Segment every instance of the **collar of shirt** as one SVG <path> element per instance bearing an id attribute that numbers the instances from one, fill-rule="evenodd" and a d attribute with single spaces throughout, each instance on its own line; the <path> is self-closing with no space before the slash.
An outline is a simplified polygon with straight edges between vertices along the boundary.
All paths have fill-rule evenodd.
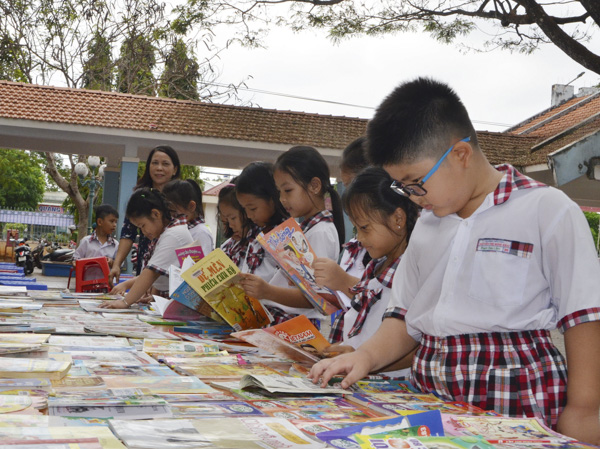
<path id="1" fill-rule="evenodd" d="M 316 214 L 314 216 L 304 220 L 300 225 L 302 231 L 306 234 L 310 229 L 316 225 L 321 222 L 329 222 L 333 223 L 333 215 L 331 211 L 327 210 L 323 210 Z"/>
<path id="2" fill-rule="evenodd" d="M 349 270 L 356 262 L 356 260 L 362 249 L 361 243 L 355 238 L 353 238 L 343 245 L 343 247 L 348 253 L 348 262 L 346 270 Z"/>
<path id="3" fill-rule="evenodd" d="M 198 225 L 200 224 L 204 224 L 205 222 L 205 220 L 203 218 L 199 217 L 197 218 L 187 222 L 188 228 L 193 228 Z"/>
<path id="4" fill-rule="evenodd" d="M 499 171 L 504 173 L 503 177 L 493 193 L 493 199 L 494 205 L 500 205 L 508 200 L 513 190 L 540 187 L 546 187 L 546 185 L 524 175 L 518 171 L 511 165 L 507 164 L 495 166 L 495 168 Z"/>
<path id="5" fill-rule="evenodd" d="M 106 244 L 110 245 L 114 245 L 115 243 L 115 239 L 110 235 L 108 235 L 107 238 Z M 95 230 L 91 233 L 90 240 L 95 240 L 97 241 L 102 245 L 97 236 L 97 234 Z"/>

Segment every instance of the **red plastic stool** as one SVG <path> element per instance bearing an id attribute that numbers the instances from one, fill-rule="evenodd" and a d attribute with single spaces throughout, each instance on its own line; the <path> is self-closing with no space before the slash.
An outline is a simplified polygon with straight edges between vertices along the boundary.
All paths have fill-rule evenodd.
<path id="1" fill-rule="evenodd" d="M 75 268 L 76 288 L 76 292 L 100 292 L 105 293 L 109 291 L 108 277 L 109 273 L 108 263 L 105 257 L 97 257 L 95 258 L 85 258 L 76 260 Z M 85 273 L 91 268 L 99 268 L 102 270 L 103 278 L 85 280 Z"/>

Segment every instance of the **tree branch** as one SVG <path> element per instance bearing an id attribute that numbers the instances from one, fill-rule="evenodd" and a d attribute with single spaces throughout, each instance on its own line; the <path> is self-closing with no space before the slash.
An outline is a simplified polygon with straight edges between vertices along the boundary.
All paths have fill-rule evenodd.
<path id="1" fill-rule="evenodd" d="M 555 20 L 547 14 L 541 6 L 534 0 L 514 0 L 526 9 L 527 13 L 533 17 L 537 25 L 548 38 L 559 48 L 571 58 L 583 66 L 596 73 L 600 73 L 600 57 L 589 50 L 583 45 L 573 38 L 560 28 Z"/>

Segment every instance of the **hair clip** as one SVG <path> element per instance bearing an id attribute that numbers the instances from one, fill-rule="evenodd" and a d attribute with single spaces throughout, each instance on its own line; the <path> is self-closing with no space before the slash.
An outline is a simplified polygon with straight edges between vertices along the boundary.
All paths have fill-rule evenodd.
<path id="1" fill-rule="evenodd" d="M 145 194 L 142 193 L 142 194 L 139 195 L 143 198 L 146 198 Z"/>

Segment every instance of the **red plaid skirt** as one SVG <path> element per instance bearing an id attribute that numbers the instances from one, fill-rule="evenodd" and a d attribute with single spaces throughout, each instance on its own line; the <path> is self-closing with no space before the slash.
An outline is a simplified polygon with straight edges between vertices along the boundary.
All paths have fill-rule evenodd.
<path id="1" fill-rule="evenodd" d="M 515 332 L 467 334 L 447 337 L 424 336 L 413 362 L 412 383 L 422 391 L 434 393 L 445 400 L 466 402 L 487 410 L 493 410 L 504 415 L 515 417 L 537 417 L 554 429 L 560 414 L 566 403 L 567 372 L 564 358 L 552 342 L 548 330 Z"/>

